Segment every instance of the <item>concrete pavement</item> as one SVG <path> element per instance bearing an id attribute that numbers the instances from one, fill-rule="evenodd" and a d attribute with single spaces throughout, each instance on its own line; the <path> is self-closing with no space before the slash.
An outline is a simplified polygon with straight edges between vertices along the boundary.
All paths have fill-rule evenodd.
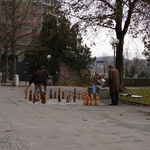
<path id="1" fill-rule="evenodd" d="M 38 102 L 34 104 L 24 99 L 24 86 L 17 87 L 7 86 L 0 86 L 0 150 L 150 150 L 150 107 L 139 106 L 129 105 L 119 102 L 119 106 L 109 106 L 110 100 L 106 99 L 102 100 L 100 106 L 83 106 L 83 100 L 78 100 L 74 103 L 67 104 L 64 99 L 60 103 L 55 99 L 49 99 L 45 105 Z M 48 87 L 48 92 L 50 89 L 57 90 L 60 88 L 66 92 L 73 91 L 74 87 L 59 87 Z M 76 87 L 78 93 L 80 91 L 86 92 L 88 88 Z"/>

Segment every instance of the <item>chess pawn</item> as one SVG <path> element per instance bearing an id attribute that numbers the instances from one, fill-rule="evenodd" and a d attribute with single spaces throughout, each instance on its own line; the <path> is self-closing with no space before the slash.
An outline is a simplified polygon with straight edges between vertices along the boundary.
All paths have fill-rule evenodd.
<path id="1" fill-rule="evenodd" d="M 87 104 L 86 100 L 87 102 L 86 96 L 84 96 L 84 101 L 83 105 L 86 105 Z"/>
<path id="2" fill-rule="evenodd" d="M 54 93 L 54 99 L 56 99 L 56 90 Z"/>
<path id="3" fill-rule="evenodd" d="M 88 92 L 86 92 L 86 105 L 88 105 L 89 97 Z"/>
<path id="4" fill-rule="evenodd" d="M 48 100 L 48 92 L 46 92 L 46 100 Z"/>
<path id="5" fill-rule="evenodd" d="M 30 90 L 29 93 L 29 101 L 32 101 L 32 90 Z"/>
<path id="6" fill-rule="evenodd" d="M 25 95 L 25 99 L 28 99 L 28 90 L 27 89 L 24 91 Z"/>
<path id="7" fill-rule="evenodd" d="M 73 101 L 76 102 L 76 87 L 74 90 Z"/>
<path id="8" fill-rule="evenodd" d="M 69 95 L 69 102 L 73 101 L 72 100 L 72 95 L 70 90 Z"/>
<path id="9" fill-rule="evenodd" d="M 95 105 L 99 106 L 98 105 L 100 104 L 100 99 L 97 93 L 96 92 L 96 96 Z"/>
<path id="10" fill-rule="evenodd" d="M 61 102 L 61 91 L 59 87 L 58 94 L 58 102 Z"/>
<path id="11" fill-rule="evenodd" d="M 69 103 L 69 96 L 67 95 L 66 99 L 66 103 Z"/>
<path id="12" fill-rule="evenodd" d="M 37 94 L 37 101 L 40 101 L 40 91 L 38 91 Z"/>
<path id="13" fill-rule="evenodd" d="M 36 102 L 35 95 L 33 95 L 33 100 L 32 100 L 34 104 Z"/>
<path id="14" fill-rule="evenodd" d="M 60 101 L 62 98 L 62 90 L 60 88 Z"/>
<path id="15" fill-rule="evenodd" d="M 82 92 L 79 92 L 79 100 L 82 100 Z"/>
<path id="16" fill-rule="evenodd" d="M 88 95 L 87 100 L 88 98 L 87 103 L 89 107 L 91 104 L 91 100 L 89 96 Z"/>
<path id="17" fill-rule="evenodd" d="M 30 85 L 28 85 L 25 90 L 24 92 L 25 94 L 25 99 L 28 99 L 29 98 L 28 94 L 28 90 Z"/>
<path id="18" fill-rule="evenodd" d="M 94 105 L 94 96 L 95 95 L 91 94 L 91 105 Z"/>
<path id="19" fill-rule="evenodd" d="M 64 90 L 62 93 L 62 99 L 64 99 Z"/>
<path id="20" fill-rule="evenodd" d="M 50 93 L 49 98 L 52 99 L 52 89 L 50 89 Z"/>
<path id="21" fill-rule="evenodd" d="M 46 104 L 46 92 L 43 92 L 42 100 L 41 103 Z"/>

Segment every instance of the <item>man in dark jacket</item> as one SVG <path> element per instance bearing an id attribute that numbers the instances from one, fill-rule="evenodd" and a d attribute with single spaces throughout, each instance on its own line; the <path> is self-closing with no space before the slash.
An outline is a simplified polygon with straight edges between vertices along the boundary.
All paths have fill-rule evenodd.
<path id="1" fill-rule="evenodd" d="M 37 70 L 33 75 L 29 83 L 29 87 L 33 82 L 35 86 L 34 95 L 36 100 L 37 100 L 38 90 L 39 88 L 41 98 L 42 98 L 44 90 L 44 79 L 42 74 L 42 70 L 41 69 L 37 69 Z"/>
<path id="2" fill-rule="evenodd" d="M 120 88 L 120 84 L 119 73 L 117 69 L 111 65 L 108 66 L 109 71 L 108 78 L 108 82 L 110 93 L 110 94 L 112 101 L 110 105 L 118 105 L 119 94 Z"/>

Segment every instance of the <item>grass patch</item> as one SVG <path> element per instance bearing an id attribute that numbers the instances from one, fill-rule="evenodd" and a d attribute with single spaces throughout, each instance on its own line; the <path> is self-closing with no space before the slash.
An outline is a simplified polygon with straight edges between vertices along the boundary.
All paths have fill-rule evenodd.
<path id="1" fill-rule="evenodd" d="M 122 96 L 121 99 L 125 101 L 126 100 L 137 103 L 140 103 L 146 105 L 150 105 L 150 89 L 125 89 L 124 91 L 119 94 L 123 94 L 132 93 L 130 94 L 135 95 L 144 96 L 141 98 L 135 98 L 135 99 L 131 97 L 126 97 Z"/>

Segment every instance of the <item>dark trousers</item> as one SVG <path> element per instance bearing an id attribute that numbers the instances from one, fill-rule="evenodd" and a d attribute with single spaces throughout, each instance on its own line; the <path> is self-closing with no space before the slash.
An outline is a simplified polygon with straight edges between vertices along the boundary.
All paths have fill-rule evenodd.
<path id="1" fill-rule="evenodd" d="M 114 105 L 118 105 L 119 93 L 120 92 L 112 92 L 110 93 L 112 101 L 111 104 Z"/>

